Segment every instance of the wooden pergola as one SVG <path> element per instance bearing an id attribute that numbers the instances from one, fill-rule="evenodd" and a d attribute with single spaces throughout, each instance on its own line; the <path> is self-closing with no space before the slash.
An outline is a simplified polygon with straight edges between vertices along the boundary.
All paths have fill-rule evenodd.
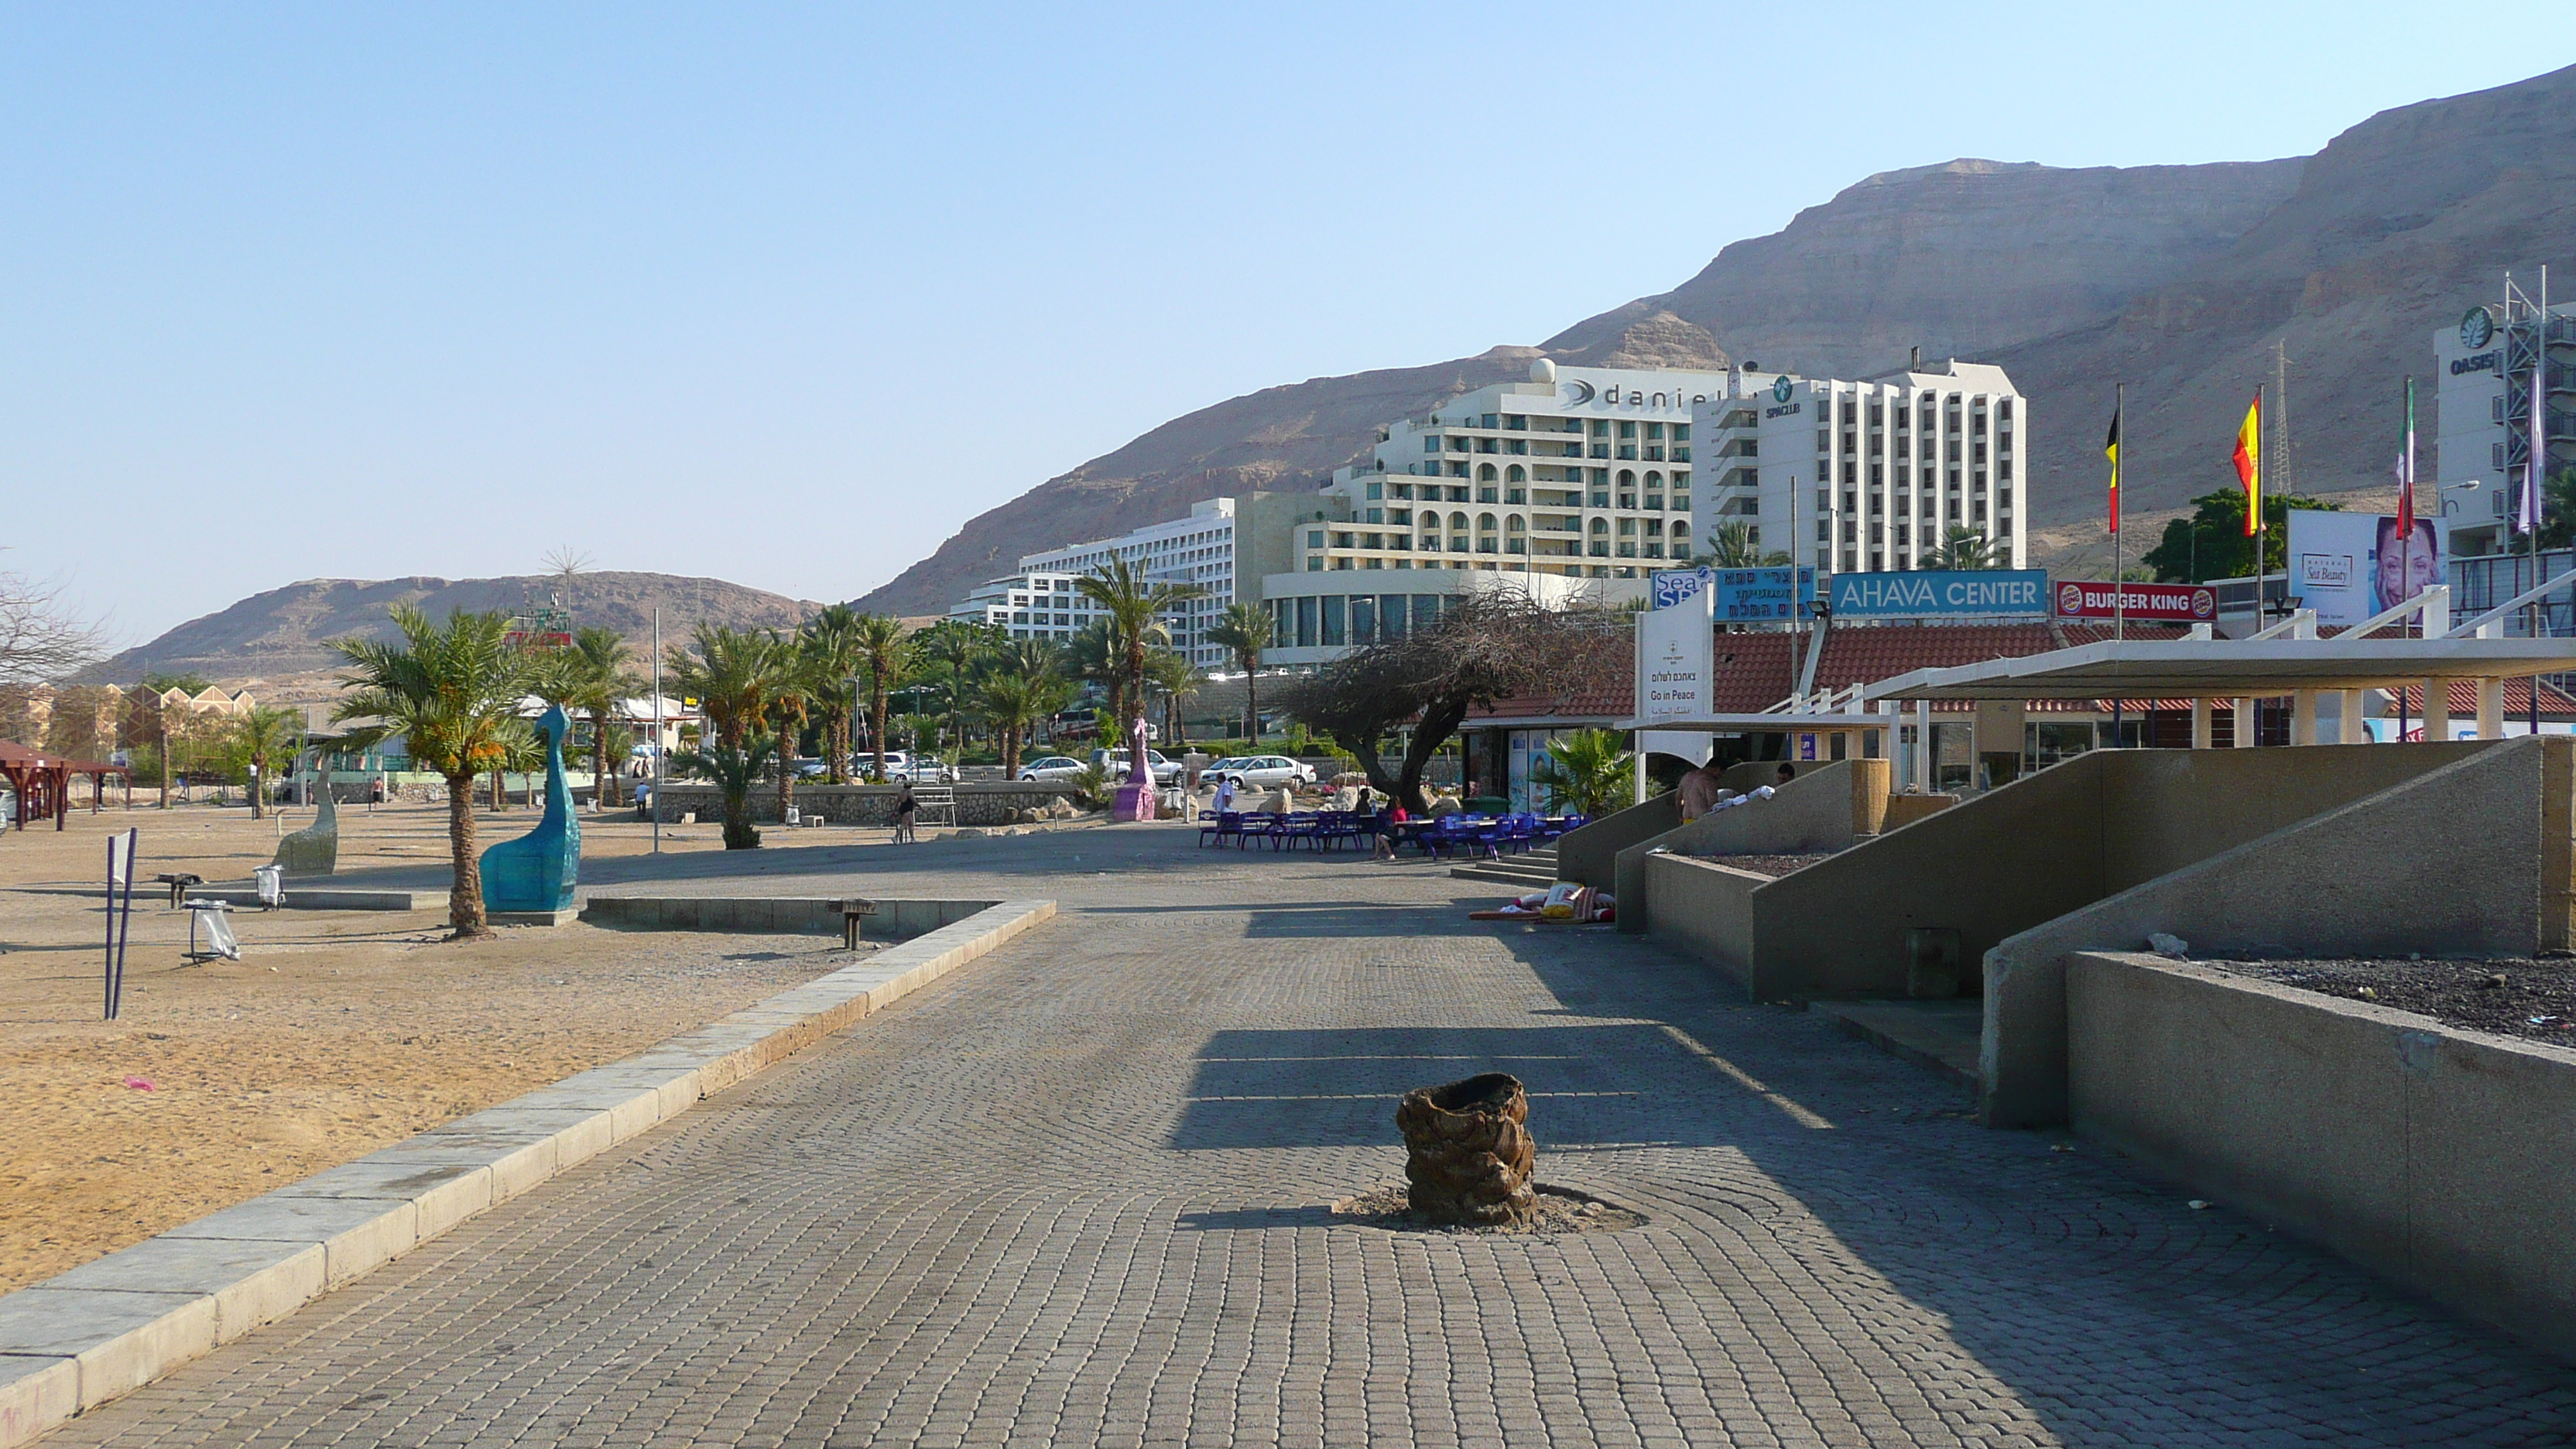
<path id="1" fill-rule="evenodd" d="M 93 814 L 103 806 L 105 777 L 112 775 L 124 776 L 130 793 L 131 772 L 128 767 L 107 762 L 79 760 L 31 749 L 10 741 L 0 740 L 0 777 L 9 783 L 16 803 L 11 824 L 23 831 L 30 820 L 54 819 L 57 830 L 62 829 L 68 812 L 71 778 L 85 775 L 93 780 Z"/>

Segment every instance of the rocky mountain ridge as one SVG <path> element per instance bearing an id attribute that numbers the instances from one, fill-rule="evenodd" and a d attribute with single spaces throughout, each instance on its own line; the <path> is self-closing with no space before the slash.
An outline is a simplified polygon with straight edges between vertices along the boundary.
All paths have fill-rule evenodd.
<path id="1" fill-rule="evenodd" d="M 211 615 L 189 621 L 85 671 L 85 679 L 128 683 L 147 672 L 194 673 L 218 680 L 299 675 L 330 670 L 338 661 L 328 642 L 343 637 L 391 638 L 390 608 L 399 603 L 414 604 L 437 619 L 456 609 L 521 611 L 568 592 L 557 575 L 452 580 L 425 576 L 375 581 L 316 579 L 258 593 Z M 643 654 L 649 650 L 658 605 L 666 640 L 682 639 L 699 620 L 742 627 L 795 625 L 821 605 L 719 580 L 637 572 L 599 571 L 577 575 L 565 600 L 576 624 L 614 628 Z"/>
<path id="2" fill-rule="evenodd" d="M 1802 213 L 1778 233 L 1732 243 L 1683 285 L 1578 323 L 1535 347 L 1501 346 L 1469 359 L 1310 380 L 1255 392 L 1185 415 L 973 519 L 936 552 L 858 602 L 898 613 L 942 612 L 978 581 L 1009 571 L 1019 555 L 1176 515 L 1198 500 L 1253 488 L 1312 489 L 1367 448 L 1379 426 L 1477 386 L 1521 376 L 1534 354 L 1574 364 L 1707 367 L 1731 358 L 1818 375 L 1869 376 L 1901 364 L 1909 348 L 2003 364 L 2032 401 L 2034 523 L 2067 525 L 2099 506 L 2098 445 L 2115 380 L 2130 384 L 2130 505 L 2165 509 L 2227 482 L 2227 438 L 2279 340 L 2288 350 L 2295 486 L 2324 493 L 2380 483 L 2396 422 L 2389 403 L 2409 371 L 2428 371 L 2430 330 L 2496 293 L 2500 271 L 2567 261 L 2576 241 L 2576 67 L 2500 88 L 2386 111 L 2353 126 L 2314 157 L 2187 166 L 2071 169 L 1967 159 L 1873 175 Z"/>

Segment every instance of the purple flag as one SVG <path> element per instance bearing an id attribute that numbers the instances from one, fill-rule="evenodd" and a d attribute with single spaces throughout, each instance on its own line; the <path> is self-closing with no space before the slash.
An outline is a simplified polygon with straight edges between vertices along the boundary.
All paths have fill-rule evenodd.
<path id="1" fill-rule="evenodd" d="M 2544 376 L 2547 364 L 2545 349 L 2540 359 L 2535 362 L 2531 382 L 2528 450 L 2523 491 L 2517 524 L 2518 530 L 2527 534 L 2538 531 L 2543 513 L 2542 484 L 2545 455 L 2545 403 Z"/>

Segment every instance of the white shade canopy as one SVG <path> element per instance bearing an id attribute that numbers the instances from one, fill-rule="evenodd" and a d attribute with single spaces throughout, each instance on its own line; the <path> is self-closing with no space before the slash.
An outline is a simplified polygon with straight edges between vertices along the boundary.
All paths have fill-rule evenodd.
<path id="1" fill-rule="evenodd" d="M 2400 687 L 2430 679 L 2502 679 L 2576 671 L 2576 639 L 2277 638 L 2264 640 L 2189 639 L 2105 641 L 2032 655 L 1914 671 L 1864 687 L 1867 700 L 1970 700 L 2264 698 L 2296 692 Z"/>

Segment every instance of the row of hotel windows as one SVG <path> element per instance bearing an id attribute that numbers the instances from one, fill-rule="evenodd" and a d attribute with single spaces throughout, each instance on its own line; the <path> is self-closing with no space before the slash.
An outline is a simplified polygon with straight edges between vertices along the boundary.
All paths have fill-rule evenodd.
<path id="1" fill-rule="evenodd" d="M 1431 425 L 1501 431 L 1539 431 L 1584 435 L 1587 431 L 1584 419 L 1540 416 L 1534 429 L 1527 414 L 1481 414 L 1474 422 L 1463 418 L 1444 420 L 1434 417 Z M 1692 426 L 1686 422 L 1616 420 L 1615 437 L 1626 440 L 1664 441 L 1689 442 Z M 1613 437 L 1613 419 L 1589 419 L 1588 436 L 1599 438 Z M 1438 451 L 1440 434 L 1426 435 L 1426 451 Z M 1465 452 L 1471 439 L 1451 438 L 1449 446 Z M 1491 452 L 1494 439 L 1478 439 L 1479 450 Z"/>
<path id="2" fill-rule="evenodd" d="M 1269 600 L 1274 625 L 1273 648 L 1346 647 L 1402 639 L 1409 629 L 1426 629 L 1438 620 L 1447 596 L 1436 594 L 1337 594 Z"/>
<path id="3" fill-rule="evenodd" d="M 1418 493 L 1422 501 L 1468 502 L 1468 490 L 1465 485 L 1413 484 L 1386 478 L 1371 478 L 1363 488 L 1367 499 L 1413 500 Z M 1478 477 L 1480 497 L 1475 501 L 1496 502 L 1492 489 L 1497 483 L 1518 486 L 1530 481 L 1521 465 L 1512 465 L 1499 478 L 1493 464 L 1482 465 Z M 1561 469 L 1562 479 L 1550 479 L 1542 473 L 1537 482 L 1555 481 L 1580 484 L 1587 478 L 1596 490 L 1607 490 L 1614 483 L 1609 469 Z M 1636 470 L 1623 469 L 1617 471 L 1616 488 L 1632 495 L 1641 483 Z M 1657 493 L 1668 485 L 1664 472 L 1649 469 L 1643 476 L 1643 488 Z M 1690 488 L 1691 473 L 1676 470 L 1669 479 L 1670 487 L 1678 492 Z M 1686 508 L 1686 500 L 1679 500 L 1679 506 Z"/>

